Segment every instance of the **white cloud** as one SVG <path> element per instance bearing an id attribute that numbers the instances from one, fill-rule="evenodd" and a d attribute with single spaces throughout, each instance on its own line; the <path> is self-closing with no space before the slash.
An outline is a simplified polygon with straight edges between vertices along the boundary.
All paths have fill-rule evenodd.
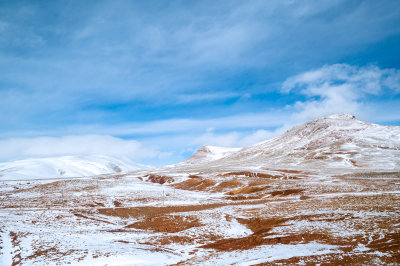
<path id="1" fill-rule="evenodd" d="M 0 140 L 0 160 L 5 161 L 28 158 L 61 156 L 68 155 L 76 155 L 99 154 L 113 156 L 121 158 L 130 158 L 128 159 L 139 161 L 146 158 L 153 158 L 163 156 L 163 154 L 151 147 L 145 147 L 137 141 L 133 140 L 126 140 L 110 136 L 92 135 L 86 135 L 82 136 L 43 137 L 35 138 L 13 138 Z"/>
<path id="2" fill-rule="evenodd" d="M 305 72 L 289 78 L 283 83 L 282 92 L 288 93 L 293 92 L 303 94 L 309 98 L 304 101 L 298 101 L 295 105 L 288 107 L 295 110 L 292 120 L 303 122 L 314 118 L 335 113 L 351 113 L 357 115 L 362 118 L 367 118 L 370 111 L 366 107 L 367 97 L 387 93 L 395 93 L 400 91 L 400 71 L 396 69 L 381 69 L 376 66 L 357 67 L 345 64 L 334 64 L 325 66 L 319 69 Z"/>

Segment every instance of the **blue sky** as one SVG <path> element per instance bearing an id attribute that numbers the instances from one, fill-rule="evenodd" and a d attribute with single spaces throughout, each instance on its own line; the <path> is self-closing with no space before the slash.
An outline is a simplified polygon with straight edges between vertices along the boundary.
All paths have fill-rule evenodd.
<path id="1" fill-rule="evenodd" d="M 127 157 L 139 162 L 158 165 L 177 162 L 184 159 L 202 145 L 245 146 L 276 136 L 292 126 L 314 118 L 340 112 L 349 112 L 366 121 L 400 126 L 400 1 L 389 1 L 154 1 L 141 1 L 0 1 L 0 155 L 0 161 L 5 161 L 35 157 L 98 153 Z"/>

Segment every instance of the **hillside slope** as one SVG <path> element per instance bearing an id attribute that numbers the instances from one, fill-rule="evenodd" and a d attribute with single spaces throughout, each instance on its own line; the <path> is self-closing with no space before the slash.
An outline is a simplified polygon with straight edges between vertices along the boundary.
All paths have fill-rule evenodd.
<path id="1" fill-rule="evenodd" d="M 249 167 L 253 168 L 272 167 L 318 169 L 400 169 L 400 126 L 384 126 L 363 122 L 348 114 L 338 114 L 311 121 L 293 128 L 281 136 L 239 150 L 221 158 L 207 163 L 209 167 Z M 204 163 L 200 160 L 198 166 Z"/>

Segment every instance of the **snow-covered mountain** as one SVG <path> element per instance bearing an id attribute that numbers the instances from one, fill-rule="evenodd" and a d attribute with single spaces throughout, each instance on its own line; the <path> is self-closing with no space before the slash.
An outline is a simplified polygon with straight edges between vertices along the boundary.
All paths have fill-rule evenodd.
<path id="1" fill-rule="evenodd" d="M 234 153 L 238 151 L 242 148 L 229 148 L 225 147 L 209 146 L 204 146 L 200 148 L 199 148 L 196 153 L 182 163 L 185 164 L 197 164 L 201 162 L 202 163 L 213 161 L 223 158 Z"/>
<path id="2" fill-rule="evenodd" d="M 90 155 L 85 156 L 69 156 L 46 158 L 40 158 L 21 160 L 10 162 L 0 163 L 0 180 L 9 180 L 16 179 L 21 180 L 45 178 L 74 177 L 90 176 L 104 174 L 118 173 L 136 170 L 146 168 L 146 166 L 130 162 L 126 160 L 117 159 L 112 157 L 100 155 Z"/>
<path id="3" fill-rule="evenodd" d="M 348 114 L 338 114 L 311 121 L 293 128 L 280 136 L 233 152 L 216 160 L 207 162 L 208 167 L 249 167 L 253 168 L 276 167 L 314 169 L 400 169 L 400 126 L 384 126 L 363 122 Z M 199 157 L 196 153 L 191 159 Z M 203 161 L 199 160 L 197 165 L 201 165 Z M 191 160 L 193 166 L 195 161 Z"/>

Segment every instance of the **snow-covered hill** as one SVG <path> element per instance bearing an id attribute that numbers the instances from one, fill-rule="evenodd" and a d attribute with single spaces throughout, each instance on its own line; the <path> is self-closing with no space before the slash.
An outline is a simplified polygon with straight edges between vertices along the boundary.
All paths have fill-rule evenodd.
<path id="1" fill-rule="evenodd" d="M 21 160 L 10 162 L 0 163 L 0 180 L 12 180 L 48 178 L 69 177 L 75 177 L 90 176 L 104 174 L 126 172 L 146 168 L 146 166 L 115 158 L 101 155 L 91 155 L 89 156 L 69 156 L 46 158 L 40 158 Z"/>
<path id="2" fill-rule="evenodd" d="M 199 149 L 198 149 L 196 153 L 182 163 L 185 164 L 197 164 L 201 162 L 202 163 L 213 161 L 223 158 L 234 153 L 238 151 L 242 148 L 229 148 L 225 147 L 209 146 L 204 146 Z"/>
<path id="3" fill-rule="evenodd" d="M 271 167 L 325 169 L 400 169 L 400 126 L 384 126 L 363 122 L 348 114 L 338 114 L 314 120 L 293 128 L 281 136 L 241 149 L 219 159 L 207 163 L 209 167 L 249 167 L 254 168 Z M 197 164 L 201 165 L 203 161 L 199 160 Z"/>

